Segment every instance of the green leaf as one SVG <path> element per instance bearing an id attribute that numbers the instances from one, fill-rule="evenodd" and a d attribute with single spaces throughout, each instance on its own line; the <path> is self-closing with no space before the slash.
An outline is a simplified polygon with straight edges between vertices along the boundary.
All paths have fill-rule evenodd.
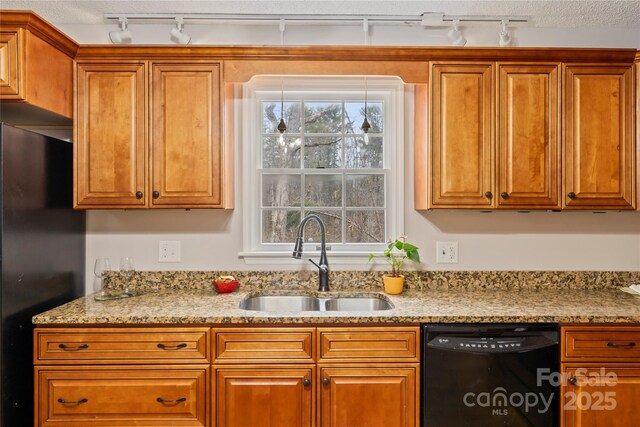
<path id="1" fill-rule="evenodd" d="M 372 262 L 371 261 L 374 257 L 374 255 L 373 254 L 369 254 L 369 257 L 368 262 Z"/>
<path id="2" fill-rule="evenodd" d="M 407 254 L 407 258 L 414 262 L 419 263 L 420 263 L 420 259 L 418 251 L 417 250 L 408 251 Z"/>

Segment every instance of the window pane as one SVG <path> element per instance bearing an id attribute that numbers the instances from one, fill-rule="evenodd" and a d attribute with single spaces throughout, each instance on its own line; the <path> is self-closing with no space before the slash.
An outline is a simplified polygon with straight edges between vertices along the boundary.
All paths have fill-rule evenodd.
<path id="1" fill-rule="evenodd" d="M 300 168 L 300 160 L 301 162 L 300 150 L 301 146 L 300 137 L 284 137 L 284 143 L 280 145 L 279 137 L 273 136 L 265 136 L 263 139 L 263 168 Z"/>
<path id="2" fill-rule="evenodd" d="M 362 134 L 363 132 L 361 127 L 364 120 L 364 102 L 345 102 L 345 133 Z M 368 133 L 382 133 L 383 129 L 383 102 L 367 102 L 367 119 L 371 127 Z"/>
<path id="3" fill-rule="evenodd" d="M 304 142 L 305 153 L 304 158 L 304 167 L 313 169 L 322 168 L 340 168 L 342 163 L 342 139 L 338 136 L 334 137 L 305 137 Z"/>
<path id="4" fill-rule="evenodd" d="M 345 150 L 345 168 L 383 168 L 383 138 L 370 136 L 367 144 L 364 137 L 360 136 L 347 136 Z"/>
<path id="5" fill-rule="evenodd" d="M 262 103 L 263 133 L 279 133 L 277 127 L 280 121 L 281 115 L 281 101 L 265 101 Z M 301 104 L 299 101 L 289 102 L 284 101 L 284 113 L 283 118 L 287 127 L 286 133 L 300 133 L 301 129 Z"/>
<path id="6" fill-rule="evenodd" d="M 384 207 L 384 197 L 385 193 L 384 180 L 384 175 L 346 175 L 346 185 L 345 194 L 347 207 Z"/>
<path id="7" fill-rule="evenodd" d="M 305 207 L 338 207 L 342 206 L 342 181 L 340 175 L 305 175 Z"/>
<path id="8" fill-rule="evenodd" d="M 342 210 L 311 210 L 305 209 L 305 216 L 312 214 L 319 216 L 325 225 L 326 235 L 326 241 L 329 243 L 341 243 L 342 239 Z M 304 235 L 305 237 L 304 242 L 314 242 L 321 243 L 321 236 L 318 224 L 314 221 L 310 221 L 306 224 Z"/>
<path id="9" fill-rule="evenodd" d="M 262 210 L 262 243 L 293 243 L 297 232 L 297 228 L 301 219 L 300 214 L 300 210 Z"/>
<path id="10" fill-rule="evenodd" d="M 385 210 L 369 210 L 367 211 L 347 211 L 347 218 L 346 229 L 347 237 L 346 241 L 349 243 L 377 243 L 386 241 L 385 234 Z"/>
<path id="11" fill-rule="evenodd" d="M 305 133 L 340 133 L 342 128 L 342 103 L 336 102 L 305 102 L 304 106 L 305 122 Z"/>
<path id="12" fill-rule="evenodd" d="M 301 206 L 301 177 L 298 175 L 268 175 L 266 174 L 262 176 L 262 206 L 291 207 Z"/>

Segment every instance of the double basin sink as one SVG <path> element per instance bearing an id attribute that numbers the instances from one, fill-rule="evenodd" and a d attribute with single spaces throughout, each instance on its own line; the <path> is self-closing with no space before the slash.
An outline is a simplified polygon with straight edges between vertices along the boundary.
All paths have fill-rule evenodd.
<path id="1" fill-rule="evenodd" d="M 254 311 L 279 312 L 288 312 L 311 311 L 321 312 L 330 311 L 373 311 L 388 310 L 394 308 L 393 304 L 388 300 L 375 296 L 330 296 L 324 297 L 304 295 L 258 295 L 249 297 L 240 303 L 240 308 L 245 310 Z"/>

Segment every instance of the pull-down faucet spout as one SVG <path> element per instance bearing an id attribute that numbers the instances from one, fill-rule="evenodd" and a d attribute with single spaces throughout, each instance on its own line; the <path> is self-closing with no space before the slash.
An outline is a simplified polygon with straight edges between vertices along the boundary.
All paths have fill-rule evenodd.
<path id="1" fill-rule="evenodd" d="M 303 250 L 303 240 L 304 228 L 309 220 L 314 220 L 319 224 L 321 235 L 321 253 L 319 262 L 317 263 L 310 259 L 309 260 L 319 269 L 319 291 L 324 292 L 329 291 L 329 268 L 326 251 L 326 235 L 324 223 L 316 214 L 310 214 L 301 221 L 297 231 L 297 235 L 292 257 L 296 259 L 301 259 Z"/>

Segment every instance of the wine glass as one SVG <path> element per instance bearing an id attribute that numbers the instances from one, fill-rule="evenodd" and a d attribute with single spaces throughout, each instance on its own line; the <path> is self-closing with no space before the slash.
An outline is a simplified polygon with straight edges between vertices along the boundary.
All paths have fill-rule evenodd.
<path id="1" fill-rule="evenodd" d="M 103 280 L 106 273 L 111 270 L 110 262 L 110 258 L 97 258 L 94 265 L 94 274 L 96 278 L 94 280 L 94 290 L 98 293 L 97 297 L 105 297 L 105 292 L 103 286 Z"/>
<path id="2" fill-rule="evenodd" d="M 120 260 L 120 273 L 125 279 L 125 285 L 123 293 L 129 295 L 130 295 L 129 287 L 130 283 L 130 279 L 135 271 L 135 267 L 133 258 L 129 257 L 122 257 Z"/>

